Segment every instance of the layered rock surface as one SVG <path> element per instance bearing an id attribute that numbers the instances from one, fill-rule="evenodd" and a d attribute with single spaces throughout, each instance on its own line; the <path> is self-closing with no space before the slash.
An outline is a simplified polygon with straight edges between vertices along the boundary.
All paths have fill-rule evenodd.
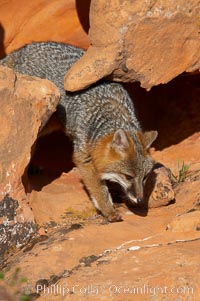
<path id="1" fill-rule="evenodd" d="M 37 138 L 38 132 L 45 124 L 50 116 L 56 108 L 60 95 L 58 89 L 51 83 L 46 80 L 39 79 L 14 73 L 11 69 L 0 66 L 0 101 L 1 105 L 0 116 L 1 123 L 0 134 L 0 192 L 1 196 L 0 201 L 0 226 L 1 234 L 0 238 L 1 248 L 1 255 L 13 246 L 19 247 L 28 241 L 31 235 L 36 231 L 35 227 L 34 216 L 29 205 L 24 186 L 26 186 L 26 169 L 30 161 L 32 148 Z"/>
<path id="2" fill-rule="evenodd" d="M 40 235 L 23 249 L 8 260 L 5 274 L 4 287 L 17 300 L 16 291 L 30 294 L 38 300 L 82 300 L 129 300 L 147 301 L 151 300 L 153 295 L 154 300 L 198 300 L 199 292 L 199 254 L 198 250 L 200 238 L 199 229 L 199 205 L 200 197 L 199 192 L 200 178 L 199 167 L 197 164 L 188 175 L 186 181 L 179 184 L 175 187 L 176 202 L 166 207 L 154 208 L 147 211 L 143 209 L 136 209 L 131 210 L 124 206 L 120 206 L 124 219 L 123 223 L 103 224 L 101 218 L 95 218 L 93 209 L 82 189 L 76 169 L 46 186 L 42 191 L 34 192 L 31 197 L 32 201 L 36 200 L 37 204 L 46 204 L 37 215 L 38 220 L 44 224 L 39 230 Z M 9 285 L 19 267 L 18 279 L 13 287 Z M 26 282 L 20 283 L 20 278 L 26 278 Z"/>

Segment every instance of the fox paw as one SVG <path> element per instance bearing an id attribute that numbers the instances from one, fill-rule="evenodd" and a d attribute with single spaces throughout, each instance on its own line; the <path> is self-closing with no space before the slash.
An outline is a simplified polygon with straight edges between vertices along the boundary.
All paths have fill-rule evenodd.
<path id="1" fill-rule="evenodd" d="M 123 221 L 121 213 L 117 210 L 115 211 L 107 217 L 107 220 L 110 222 L 118 222 Z"/>

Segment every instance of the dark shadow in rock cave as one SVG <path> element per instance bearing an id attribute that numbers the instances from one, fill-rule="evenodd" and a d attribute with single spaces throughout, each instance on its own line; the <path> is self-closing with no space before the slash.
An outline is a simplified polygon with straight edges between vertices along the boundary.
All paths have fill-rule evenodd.
<path id="1" fill-rule="evenodd" d="M 37 140 L 31 160 L 23 176 L 23 181 L 25 188 L 26 192 L 30 192 L 33 190 L 39 191 L 45 186 L 49 184 L 57 178 L 59 178 L 63 172 L 69 172 L 74 166 L 72 161 L 73 147 L 71 142 L 67 136 L 61 131 L 56 131 L 51 134 L 41 137 Z"/>
<path id="2" fill-rule="evenodd" d="M 1 24 L 0 22 L 0 59 L 6 56 L 5 49 L 4 50 L 4 45 L 3 43 L 5 34 L 4 29 Z"/>
<path id="3" fill-rule="evenodd" d="M 152 88 L 149 92 L 139 86 L 139 83 L 131 84 L 126 84 L 125 86 L 129 92 L 133 100 L 136 110 L 138 118 L 145 130 L 150 130 L 154 129 L 158 131 L 158 137 L 153 145 L 156 150 L 161 150 L 172 145 L 177 144 L 200 130 L 200 120 L 199 116 L 200 108 L 200 73 L 195 73 L 191 74 L 185 73 L 174 79 L 167 84 L 160 85 Z"/>
<path id="4" fill-rule="evenodd" d="M 85 32 L 88 33 L 90 25 L 89 24 L 89 16 L 90 4 L 91 0 L 83 0 L 85 1 L 80 0 L 76 0 L 76 9 L 78 14 L 79 20 Z"/>

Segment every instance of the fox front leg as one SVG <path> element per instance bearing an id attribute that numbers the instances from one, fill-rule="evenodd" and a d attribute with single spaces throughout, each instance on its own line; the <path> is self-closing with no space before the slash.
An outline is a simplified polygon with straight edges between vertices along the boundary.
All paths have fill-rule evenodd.
<path id="1" fill-rule="evenodd" d="M 92 162 L 88 158 L 84 160 L 83 161 L 83 157 L 79 154 L 78 156 L 74 154 L 74 162 L 78 168 L 85 186 L 96 209 L 100 211 L 105 218 L 110 222 L 113 222 L 122 221 L 122 218 L 120 214 L 114 207 L 111 196 L 110 195 L 107 187 L 105 183 L 105 181 L 101 180 Z"/>

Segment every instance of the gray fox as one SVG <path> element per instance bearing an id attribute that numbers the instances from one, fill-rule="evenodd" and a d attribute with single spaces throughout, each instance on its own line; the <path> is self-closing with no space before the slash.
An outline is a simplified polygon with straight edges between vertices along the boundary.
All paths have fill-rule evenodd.
<path id="1" fill-rule="evenodd" d="M 135 115 L 133 103 L 127 92 L 121 84 L 112 82 L 101 82 L 83 91 L 74 93 L 68 93 L 64 90 L 63 83 L 63 79 L 67 70 L 83 55 L 84 51 L 78 48 L 66 44 L 51 42 L 41 42 L 27 45 L 20 49 L 10 54 L 0 61 L 0 65 L 5 65 L 20 73 L 48 79 L 57 85 L 61 93 L 61 99 L 56 112 L 57 117 L 61 122 L 64 130 L 73 140 L 74 152 L 73 159 L 80 172 L 82 179 L 94 205 L 103 215 L 109 222 L 121 221 L 122 217 L 120 213 L 114 206 L 106 182 L 107 180 L 119 183 L 132 203 L 142 202 L 143 196 L 143 183 L 146 176 L 153 167 L 153 161 L 148 151 L 150 146 L 157 136 L 157 131 L 146 132 L 142 132 L 140 125 Z"/>

